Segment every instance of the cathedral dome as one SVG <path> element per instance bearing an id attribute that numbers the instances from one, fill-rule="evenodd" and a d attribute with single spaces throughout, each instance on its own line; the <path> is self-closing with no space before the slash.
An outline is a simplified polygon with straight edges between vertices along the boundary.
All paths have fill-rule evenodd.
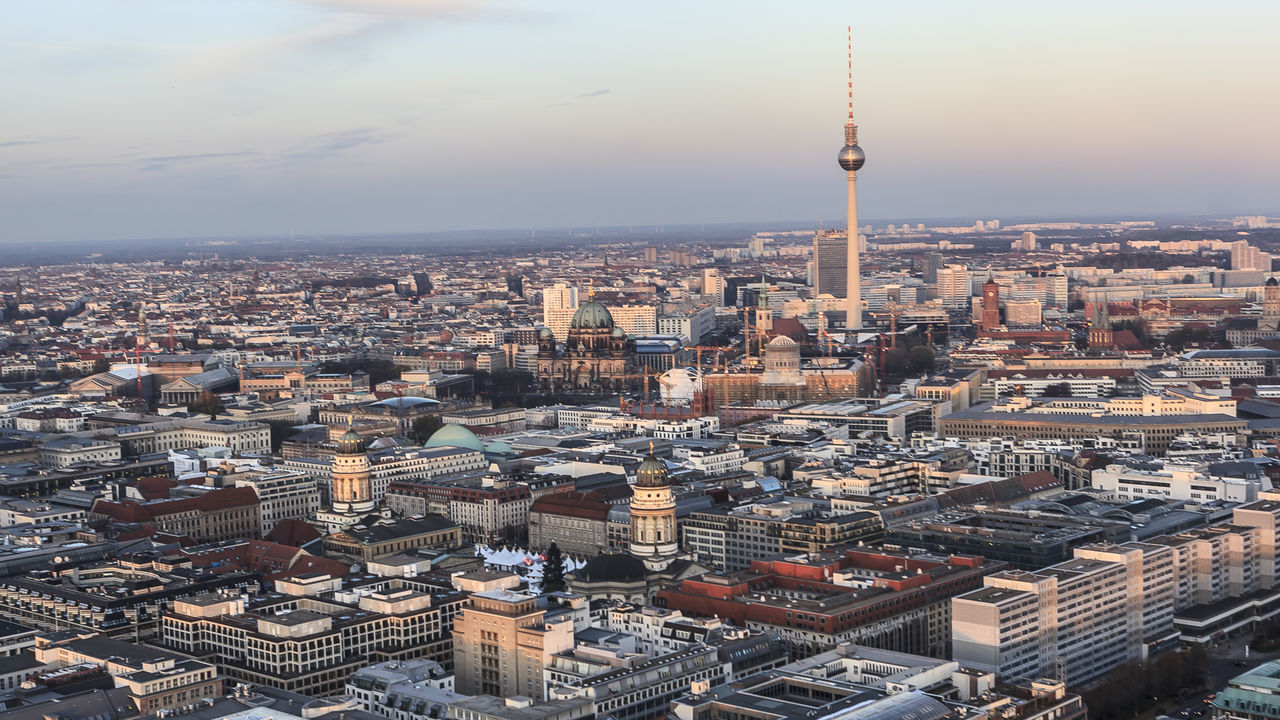
<path id="1" fill-rule="evenodd" d="M 340 454 L 349 455 L 363 453 L 363 448 L 364 440 L 351 426 L 346 431 L 338 440 L 336 451 Z"/>
<path id="2" fill-rule="evenodd" d="M 479 452 L 485 452 L 485 447 L 481 440 L 470 430 L 460 425 L 449 424 L 442 427 L 430 436 L 423 447 L 441 447 L 450 446 L 470 449 Z"/>
<path id="3" fill-rule="evenodd" d="M 797 347 L 797 343 L 791 338 L 785 335 L 778 335 L 767 344 L 767 349 L 784 348 Z"/>
<path id="4" fill-rule="evenodd" d="M 665 462 L 653 456 L 651 451 L 650 455 L 636 470 L 636 487 L 665 487 L 669 485 L 667 469 Z"/>
<path id="5" fill-rule="evenodd" d="M 589 301 L 578 308 L 571 321 L 570 328 L 575 329 L 611 329 L 615 326 L 613 319 L 607 308 L 595 301 Z"/>

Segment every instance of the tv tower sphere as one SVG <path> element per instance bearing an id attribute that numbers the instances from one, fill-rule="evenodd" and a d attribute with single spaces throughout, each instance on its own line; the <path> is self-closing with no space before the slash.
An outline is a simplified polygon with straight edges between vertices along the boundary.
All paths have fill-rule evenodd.
<path id="1" fill-rule="evenodd" d="M 865 162 L 865 153 L 859 145 L 855 144 L 846 144 L 840 151 L 838 155 L 838 160 L 839 164 L 845 171 L 849 172 L 856 171 L 862 168 Z"/>

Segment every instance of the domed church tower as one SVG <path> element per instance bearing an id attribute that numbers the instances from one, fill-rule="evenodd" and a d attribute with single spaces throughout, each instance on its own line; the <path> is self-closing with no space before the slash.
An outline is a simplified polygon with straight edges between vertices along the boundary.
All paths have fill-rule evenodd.
<path id="1" fill-rule="evenodd" d="M 678 556 L 678 545 L 675 506 L 665 463 L 654 456 L 651 442 L 649 456 L 637 469 L 632 501 L 630 506 L 631 524 L 630 553 L 644 562 L 652 572 L 664 569 Z"/>
<path id="2" fill-rule="evenodd" d="M 376 505 L 373 496 L 369 461 L 364 449 L 364 439 L 349 426 L 338 442 L 332 464 L 332 507 L 335 512 L 359 515 L 374 512 Z"/>

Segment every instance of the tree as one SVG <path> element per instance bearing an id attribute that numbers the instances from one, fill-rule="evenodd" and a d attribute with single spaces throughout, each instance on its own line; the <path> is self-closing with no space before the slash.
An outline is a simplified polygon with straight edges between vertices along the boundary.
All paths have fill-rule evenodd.
<path id="1" fill-rule="evenodd" d="M 932 348 L 927 345 L 916 345 L 908 350 L 908 359 L 910 368 L 915 372 L 920 374 L 931 373 L 935 367 L 935 354 Z"/>
<path id="2" fill-rule="evenodd" d="M 1182 284 L 1195 284 L 1195 277 L 1190 273 L 1184 275 L 1182 279 Z"/>
<path id="3" fill-rule="evenodd" d="M 443 424 L 438 415 L 425 415 L 415 420 L 409 433 L 410 439 L 419 444 L 425 443 L 429 437 L 441 428 Z"/>
<path id="4" fill-rule="evenodd" d="M 1058 397 L 1067 398 L 1072 397 L 1072 393 L 1070 384 L 1066 382 L 1061 382 L 1045 386 L 1043 395 L 1049 397 Z"/>
<path id="5" fill-rule="evenodd" d="M 1168 333 L 1164 339 L 1166 346 L 1180 351 L 1187 345 L 1203 346 L 1213 343 L 1216 339 L 1214 333 L 1205 328 L 1195 327 L 1183 327 Z"/>
<path id="6" fill-rule="evenodd" d="M 212 419 L 216 419 L 219 413 L 223 412 L 225 408 L 219 396 L 209 391 L 204 391 L 197 398 L 188 405 L 188 411 L 195 413 L 201 413 L 209 415 Z"/>
<path id="7" fill-rule="evenodd" d="M 98 358 L 94 363 L 92 367 L 91 374 L 97 374 L 106 372 L 110 370 L 110 362 L 105 358 Z"/>
<path id="8" fill-rule="evenodd" d="M 1141 341 L 1145 339 L 1147 330 L 1146 321 L 1142 318 L 1136 318 L 1132 319 L 1126 319 L 1112 323 L 1112 330 L 1129 330 L 1134 334 L 1135 338 Z"/>
<path id="9" fill-rule="evenodd" d="M 565 589 L 565 563 L 564 558 L 557 544 L 553 541 L 547 550 L 542 566 L 542 591 L 546 593 L 561 591 Z"/>

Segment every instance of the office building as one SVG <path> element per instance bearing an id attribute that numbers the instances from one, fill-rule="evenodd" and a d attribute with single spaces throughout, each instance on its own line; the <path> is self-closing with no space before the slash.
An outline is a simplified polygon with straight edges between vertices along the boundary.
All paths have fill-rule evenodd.
<path id="1" fill-rule="evenodd" d="M 342 580 L 320 573 L 275 582 L 275 594 L 249 598 L 223 593 L 187 597 L 173 604 L 162 620 L 160 644 L 182 653 L 212 659 L 229 679 L 321 697 L 343 691 L 347 678 L 370 662 L 426 658 L 451 668 L 453 621 L 465 597 L 451 588 L 408 580 L 393 581 L 365 576 Z"/>
<path id="2" fill-rule="evenodd" d="M 315 479 L 305 473 L 284 471 L 248 471 L 234 473 L 230 478 L 236 487 L 250 488 L 258 496 L 261 532 L 265 537 L 283 520 L 306 518 L 313 516 L 320 508 L 320 496 Z"/>
<path id="3" fill-rule="evenodd" d="M 1006 325 L 1013 327 L 1036 327 L 1042 324 L 1042 302 L 1034 299 L 1026 300 L 1018 300 L 1010 299 L 1005 302 Z"/>
<path id="4" fill-rule="evenodd" d="M 491 695 L 499 697 L 524 696 L 538 702 L 548 699 L 543 678 L 543 670 L 551 665 L 551 656 L 574 647 L 574 625 L 571 618 L 562 614 L 550 618 L 536 597 L 502 590 L 473 593 L 455 620 L 453 635 L 453 666 L 457 692 L 468 695 Z"/>
<path id="5" fill-rule="evenodd" d="M 966 265 L 948 264 L 938 270 L 935 288 L 935 296 L 946 309 L 966 309 L 970 306 L 971 288 L 971 281 L 970 272 Z"/>
<path id="6" fill-rule="evenodd" d="M 157 555 L 136 555 L 91 564 L 71 563 L 0 580 L 0 617 L 47 631 L 69 630 L 137 641 L 155 636 L 160 613 L 179 599 L 221 590 L 252 593 L 259 589 L 259 576 L 251 572 L 219 572 L 191 568 L 191 561 L 184 557 L 162 558 Z M 103 593 L 102 587 L 126 587 L 131 583 L 138 583 L 140 577 L 152 578 L 150 582 L 139 584 L 127 593 Z"/>
<path id="7" fill-rule="evenodd" d="M 815 236 L 813 244 L 813 292 L 815 297 L 824 294 L 837 298 L 845 298 L 847 291 L 848 242 L 845 236 L 835 233 L 823 233 Z"/>
<path id="8" fill-rule="evenodd" d="M 214 665 L 148 646 L 97 635 L 82 635 L 72 632 L 48 634 L 37 639 L 34 649 L 35 660 L 45 666 L 35 678 L 55 687 L 58 675 L 88 679 L 98 675 L 109 675 L 116 688 L 122 688 L 140 715 L 165 716 L 164 711 L 174 711 L 223 696 L 223 680 Z"/>
<path id="9" fill-rule="evenodd" d="M 1107 437 L 1121 440 L 1140 452 L 1161 456 L 1174 439 L 1193 426 L 1204 433 L 1243 433 L 1249 422 L 1224 413 L 1227 409 L 1234 414 L 1234 400 L 1220 398 L 1207 403 L 1191 402 L 1155 403 L 1139 398 L 1087 399 L 1063 399 L 1051 402 L 1042 402 L 1023 397 L 1014 397 L 991 403 L 983 403 L 940 418 L 938 433 L 943 438 L 985 438 L 1012 436 L 1023 438 L 1073 440 Z"/>
<path id="10" fill-rule="evenodd" d="M 551 330 L 555 337 L 560 338 L 566 337 L 569 324 L 579 304 L 578 295 L 578 288 L 564 283 L 558 283 L 542 290 L 543 317 L 543 326 Z"/>

